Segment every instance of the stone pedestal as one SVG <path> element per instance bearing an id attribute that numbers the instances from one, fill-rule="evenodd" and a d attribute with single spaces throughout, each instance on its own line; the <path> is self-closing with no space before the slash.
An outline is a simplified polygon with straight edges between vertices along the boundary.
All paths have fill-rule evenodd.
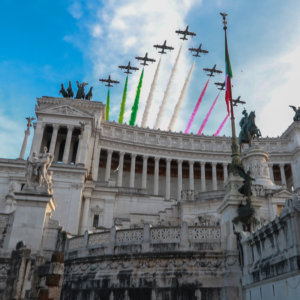
<path id="1" fill-rule="evenodd" d="M 56 205 L 54 200 L 51 195 L 44 193 L 33 192 L 25 191 L 27 192 L 20 191 L 22 192 L 15 192 L 16 209 L 14 213 L 14 220 L 11 232 L 8 248 L 10 249 L 14 249 L 19 241 L 24 241 L 25 245 L 30 248 L 32 252 L 36 252 L 40 250 L 44 226 L 47 216 L 49 217 L 55 209 Z"/>
<path id="2" fill-rule="evenodd" d="M 253 145 L 243 153 L 242 158 L 242 162 L 245 168 L 245 171 L 248 171 L 250 169 L 252 177 L 256 179 L 253 181 L 253 185 L 261 185 L 267 188 L 276 188 L 276 186 L 272 180 L 271 181 L 270 173 L 268 165 L 268 159 L 269 161 L 268 153 L 264 151 L 261 147 L 257 145 Z"/>

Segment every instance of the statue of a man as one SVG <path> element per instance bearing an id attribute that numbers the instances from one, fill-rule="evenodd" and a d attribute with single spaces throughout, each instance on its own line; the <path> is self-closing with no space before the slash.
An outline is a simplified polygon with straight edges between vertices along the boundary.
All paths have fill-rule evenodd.
<path id="1" fill-rule="evenodd" d="M 242 129 L 240 130 L 244 132 L 248 123 L 248 114 L 246 110 L 244 109 L 242 113 L 244 115 L 240 121 L 239 124 L 241 128 Z"/>

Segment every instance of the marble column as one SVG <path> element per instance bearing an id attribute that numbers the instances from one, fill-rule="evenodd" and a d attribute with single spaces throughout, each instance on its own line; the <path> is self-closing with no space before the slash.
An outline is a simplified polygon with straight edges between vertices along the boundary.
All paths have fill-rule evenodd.
<path id="1" fill-rule="evenodd" d="M 24 159 L 24 157 L 26 149 L 28 138 L 30 134 L 30 129 L 28 126 L 27 128 L 24 133 L 25 133 L 25 134 L 22 146 L 20 153 L 20 154 L 19 158 L 22 159 Z"/>
<path id="2" fill-rule="evenodd" d="M 93 157 L 92 166 L 92 177 L 93 181 L 97 181 L 98 179 L 99 168 L 99 164 L 100 158 L 101 148 L 99 144 L 99 137 L 97 134 L 96 139 L 94 153 Z"/>
<path id="3" fill-rule="evenodd" d="M 34 140 L 31 152 L 31 155 L 34 151 L 35 152 L 38 154 L 39 154 L 41 148 L 42 138 L 43 140 L 44 130 L 46 125 L 45 123 L 37 122 L 36 125 L 34 135 Z"/>
<path id="4" fill-rule="evenodd" d="M 224 182 L 224 186 L 228 178 L 228 163 L 223 163 L 223 170 Z"/>
<path id="5" fill-rule="evenodd" d="M 181 160 L 179 160 L 177 161 L 178 165 L 178 191 L 177 200 L 179 201 L 181 200 L 182 184 L 182 163 L 183 161 Z"/>
<path id="6" fill-rule="evenodd" d="M 136 158 L 136 154 L 131 154 L 131 161 L 130 176 L 130 188 L 134 188 L 135 176 L 135 172 Z"/>
<path id="7" fill-rule="evenodd" d="M 49 154 L 50 152 L 53 156 L 55 153 L 55 147 L 57 139 L 58 132 L 59 128 L 59 125 L 58 124 L 54 124 L 53 126 L 53 130 L 51 140 L 49 150 Z"/>
<path id="8" fill-rule="evenodd" d="M 73 126 L 67 126 L 68 130 L 65 144 L 63 158 L 63 163 L 66 164 L 67 164 L 69 159 L 70 149 L 71 142 L 73 130 Z"/>
<path id="9" fill-rule="evenodd" d="M 165 196 L 166 200 L 169 200 L 170 198 L 170 182 L 171 176 L 170 178 L 171 169 L 170 171 L 171 167 L 171 160 L 172 159 L 168 158 L 166 160 L 166 187 Z"/>
<path id="10" fill-rule="evenodd" d="M 214 191 L 217 190 L 217 180 L 216 165 L 217 165 L 214 161 L 212 164 L 212 188 Z"/>
<path id="11" fill-rule="evenodd" d="M 286 180 L 284 168 L 284 164 L 280 164 L 281 181 L 283 186 L 286 186 Z"/>
<path id="12" fill-rule="evenodd" d="M 270 180 L 271 178 L 272 182 L 274 182 L 274 178 L 273 165 L 271 162 L 268 166 L 269 166 Z"/>
<path id="13" fill-rule="evenodd" d="M 147 166 L 148 156 L 144 156 L 143 159 L 143 163 L 142 178 L 142 189 L 146 189 L 147 187 Z"/>
<path id="14" fill-rule="evenodd" d="M 80 159 L 79 163 L 84 165 L 85 166 L 86 166 L 88 155 L 88 148 L 89 140 L 91 133 L 91 128 L 89 124 L 86 124 L 82 133 L 83 138 L 82 139 L 80 154 Z"/>
<path id="15" fill-rule="evenodd" d="M 159 162 L 160 158 L 159 157 L 155 157 L 155 162 L 154 179 L 154 195 L 158 195 L 158 191 L 159 177 Z"/>
<path id="16" fill-rule="evenodd" d="M 201 166 L 201 192 L 205 192 L 206 190 L 206 179 L 205 175 L 206 177 L 205 170 L 205 162 L 200 162 Z"/>
<path id="17" fill-rule="evenodd" d="M 123 172 L 124 158 L 125 153 L 124 152 L 120 152 L 119 155 L 119 161 L 118 174 L 117 185 L 118 187 L 122 187 Z"/>
<path id="18" fill-rule="evenodd" d="M 80 162 L 82 147 L 82 143 L 83 137 L 81 133 L 78 137 L 79 140 L 77 150 L 76 159 L 75 163 L 77 166 Z"/>
<path id="19" fill-rule="evenodd" d="M 90 205 L 90 200 L 92 199 L 88 198 L 85 198 L 84 203 L 83 211 L 82 222 L 82 227 L 81 231 L 82 235 L 87 229 L 88 231 L 88 221 Z"/>
<path id="20" fill-rule="evenodd" d="M 105 180 L 106 182 L 109 181 L 110 177 L 111 169 L 112 151 L 113 152 L 112 150 L 107 150 L 107 160 L 106 165 Z"/>
<path id="21" fill-rule="evenodd" d="M 189 188 L 190 190 L 194 190 L 194 161 L 189 161 Z"/>

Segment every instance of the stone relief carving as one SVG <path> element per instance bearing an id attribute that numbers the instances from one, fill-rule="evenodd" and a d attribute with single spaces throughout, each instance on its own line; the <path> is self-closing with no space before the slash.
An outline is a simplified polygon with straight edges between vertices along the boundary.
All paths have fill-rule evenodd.
<path id="1" fill-rule="evenodd" d="M 47 147 L 44 147 L 44 151 L 38 155 L 34 151 L 31 156 L 32 157 L 28 157 L 26 165 L 26 171 L 25 175 L 26 179 L 26 184 L 25 189 L 41 191 L 42 192 L 47 192 L 52 195 L 52 179 L 53 173 L 48 170 L 52 163 L 53 159 L 53 154 L 49 153 Z"/>

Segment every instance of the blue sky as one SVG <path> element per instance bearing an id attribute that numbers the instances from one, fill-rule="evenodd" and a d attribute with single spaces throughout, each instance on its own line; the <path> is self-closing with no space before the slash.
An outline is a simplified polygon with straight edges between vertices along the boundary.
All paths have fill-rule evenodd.
<path id="1" fill-rule="evenodd" d="M 97 79 L 110 75 L 122 83 L 111 91 L 111 119 L 117 121 L 125 76 L 116 66 L 132 61 L 137 67 L 134 57 L 149 52 L 149 56 L 159 59 L 159 55 L 151 45 L 166 40 L 176 49 L 163 58 L 157 87 L 154 94 L 154 103 L 151 109 L 151 116 L 148 126 L 152 128 L 181 42 L 174 31 L 189 24 L 191 30 L 196 32 L 197 36 L 184 43 L 178 69 L 164 116 L 162 129 L 166 129 L 183 84 L 193 60 L 187 48 L 202 43 L 204 48 L 210 50 L 209 54 L 197 59 L 196 64 L 188 90 L 175 127 L 175 131 L 184 131 L 194 106 L 207 79 L 202 69 L 216 64 L 224 71 L 224 36 L 220 11 L 228 12 L 228 33 L 229 49 L 233 72 L 233 95 L 247 101 L 246 109 L 256 111 L 257 121 L 263 136 L 278 136 L 292 123 L 293 111 L 287 105 L 300 105 L 298 86 L 300 75 L 300 1 L 260 0 L 249 1 L 245 0 L 186 0 L 176 1 L 156 0 L 92 1 L 42 0 L 37 1 L 1 0 L 0 29 L 2 41 L 0 51 L 0 157 L 16 158 L 19 154 L 26 125 L 25 117 L 34 115 L 35 97 L 46 96 L 57 96 L 62 82 L 66 84 L 70 79 L 75 87 L 75 80 L 88 82 L 90 86 L 94 86 L 94 100 L 105 102 L 107 90 Z M 193 133 L 197 132 L 217 93 L 215 86 L 211 82 L 192 127 Z M 223 93 L 219 99 L 203 134 L 212 135 L 226 115 Z M 156 65 L 146 67 L 137 124 L 141 124 L 141 119 Z M 130 77 L 125 119 L 128 123 L 140 72 Z M 229 121 L 223 129 L 222 134 L 230 135 Z M 237 120 L 241 115 L 242 107 L 236 110 Z M 220 75 L 215 80 L 223 82 L 224 76 Z"/>

